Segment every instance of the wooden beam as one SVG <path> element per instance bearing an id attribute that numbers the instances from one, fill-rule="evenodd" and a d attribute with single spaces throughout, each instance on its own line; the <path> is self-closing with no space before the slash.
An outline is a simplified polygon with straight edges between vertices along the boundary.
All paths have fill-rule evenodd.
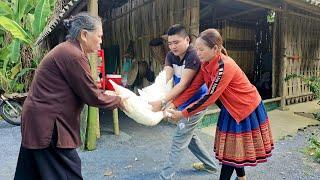
<path id="1" fill-rule="evenodd" d="M 205 0 L 201 0 L 200 3 L 208 5 L 215 5 L 216 3 L 216 1 Z"/>
<path id="2" fill-rule="evenodd" d="M 309 3 L 303 1 L 291 0 L 285 0 L 283 1 L 293 6 L 301 9 L 310 13 L 315 14 L 319 16 L 320 16 L 320 6 L 313 5 Z"/>
<path id="3" fill-rule="evenodd" d="M 283 8 L 272 6 L 274 5 L 259 2 L 248 0 L 234 0 L 240 2 L 241 2 L 252 5 L 260 7 L 274 10 L 280 12 L 286 11 L 289 14 L 296 15 L 302 17 L 313 19 L 313 20 L 320 21 L 320 18 L 307 15 L 295 12 L 292 11 L 288 9 L 284 10 Z"/>
<path id="4" fill-rule="evenodd" d="M 290 14 L 302 17 L 311 19 L 316 21 L 320 21 L 320 17 L 316 17 L 312 16 L 299 13 L 294 12 L 292 11 L 288 11 L 288 14 Z"/>
<path id="5" fill-rule="evenodd" d="M 219 17 L 218 19 L 227 19 L 233 17 L 241 16 L 247 14 L 258 11 L 265 9 L 263 8 L 260 7 L 252 9 L 245 11 L 239 12 L 234 14 L 230 14 L 226 16 Z"/>
<path id="6" fill-rule="evenodd" d="M 207 16 L 212 14 L 213 10 L 214 7 L 211 5 L 209 5 L 207 6 L 200 11 L 200 19 L 202 19 L 206 17 L 207 17 Z"/>
<path id="7" fill-rule="evenodd" d="M 201 0 L 200 3 L 210 5 L 214 5 L 225 4 L 231 1 L 232 0 L 214 0 L 216 1 L 208 0 Z"/>
<path id="8" fill-rule="evenodd" d="M 271 4 L 264 3 L 250 0 L 234 0 L 236 1 L 251 5 L 259 7 L 264 8 L 270 9 L 278 11 L 282 11 L 282 9 Z"/>
<path id="9" fill-rule="evenodd" d="M 212 8 L 212 6 L 206 6 L 205 8 L 201 9 L 200 14 L 208 13 L 208 10 L 210 12 Z"/>

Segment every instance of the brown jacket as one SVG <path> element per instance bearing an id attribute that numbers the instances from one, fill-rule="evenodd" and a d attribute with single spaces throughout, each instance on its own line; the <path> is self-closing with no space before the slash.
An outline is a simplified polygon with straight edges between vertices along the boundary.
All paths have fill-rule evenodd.
<path id="1" fill-rule="evenodd" d="M 120 102 L 120 98 L 116 96 L 112 96 L 104 95 L 102 90 L 99 90 L 94 83 L 90 73 L 90 67 L 87 58 L 81 49 L 78 41 L 67 41 L 60 44 L 53 49 L 44 57 L 36 71 L 35 75 L 26 99 L 23 106 L 21 130 L 22 132 L 22 143 L 23 147 L 33 149 L 41 149 L 49 146 L 54 126 L 56 124 L 58 134 L 57 147 L 64 148 L 74 148 L 79 147 L 81 143 L 80 136 L 80 114 L 85 103 L 91 106 L 95 106 L 101 108 L 107 108 L 112 109 L 118 106 Z"/>

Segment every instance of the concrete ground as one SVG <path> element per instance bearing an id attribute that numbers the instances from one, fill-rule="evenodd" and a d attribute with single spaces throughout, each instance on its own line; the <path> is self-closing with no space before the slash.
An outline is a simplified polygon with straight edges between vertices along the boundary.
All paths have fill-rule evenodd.
<path id="1" fill-rule="evenodd" d="M 104 179 L 158 179 L 158 175 L 168 156 L 171 142 L 171 138 L 174 133 L 175 126 L 164 121 L 155 127 L 148 127 L 140 125 L 129 119 L 122 116 L 120 123 L 120 127 L 121 133 L 119 137 L 112 135 L 112 123 L 108 122 L 102 126 L 102 130 L 103 138 L 98 141 L 98 149 L 91 154 L 90 156 L 88 152 L 79 152 L 84 164 L 83 169 L 85 178 Z M 301 153 L 303 145 L 306 146 L 307 139 L 307 135 L 296 136 L 296 139 L 283 137 L 294 136 L 299 128 L 303 128 L 309 125 L 319 124 L 319 121 L 294 114 L 294 112 L 314 112 L 319 109 L 316 101 L 304 103 L 289 106 L 289 110 L 285 111 L 277 110 L 273 110 L 268 113 L 271 123 L 273 134 L 276 141 L 275 149 L 269 163 L 265 163 L 257 166 L 257 168 L 247 168 L 248 175 L 249 179 L 320 179 L 320 165 L 313 162 Z M 200 173 L 192 169 L 191 164 L 198 161 L 187 149 L 183 155 L 180 166 L 178 168 L 176 179 L 187 180 L 191 179 L 202 180 L 219 179 L 219 173 L 214 174 Z M 198 129 L 197 133 L 213 157 L 212 146 L 214 140 L 215 126 L 212 126 L 204 128 Z M 98 162 L 103 162 L 104 166 L 100 166 Z M 298 164 L 299 160 L 307 163 Z M 110 117 L 107 113 L 104 116 Z M 315 169 L 310 171 L 310 167 Z M 294 174 L 293 170 L 297 170 Z M 317 172 L 313 174 L 313 170 Z"/>
<path id="2" fill-rule="evenodd" d="M 120 116 L 120 136 L 113 135 L 112 130 L 112 121 L 110 111 L 102 114 L 101 129 L 101 137 L 97 142 L 97 149 L 94 151 L 84 151 L 78 150 L 80 158 L 82 159 L 82 171 L 84 179 L 96 180 L 105 179 L 130 179 L 145 180 L 158 179 L 158 175 L 168 155 L 172 136 L 175 130 L 175 126 L 166 122 L 161 122 L 158 126 L 149 127 L 143 126 L 136 123 L 122 114 Z M 308 138 L 313 134 L 320 134 L 319 127 L 312 127 L 297 133 L 297 129 L 306 127 L 311 124 L 316 124 L 320 121 L 296 115 L 293 112 L 313 112 L 318 109 L 315 101 L 311 102 L 294 105 L 289 106 L 289 111 L 274 110 L 268 113 L 271 122 L 273 134 L 276 140 L 275 149 L 272 156 L 267 163 L 262 164 L 252 168 L 245 168 L 249 178 L 253 180 L 258 179 L 294 179 L 313 180 L 320 179 L 320 164 L 316 163 L 302 152 L 308 142 Z M 2 121 L 0 124 L 0 180 L 4 180 L 13 179 L 21 139 L 20 128 L 11 125 Z M 210 174 L 196 171 L 192 169 L 191 164 L 198 161 L 187 149 L 181 156 L 181 163 L 178 168 L 176 179 L 187 180 L 201 180 L 218 179 L 220 173 Z M 196 132 L 213 157 L 212 147 L 215 126 L 199 129 Z M 287 137 L 289 135 L 293 137 Z"/>

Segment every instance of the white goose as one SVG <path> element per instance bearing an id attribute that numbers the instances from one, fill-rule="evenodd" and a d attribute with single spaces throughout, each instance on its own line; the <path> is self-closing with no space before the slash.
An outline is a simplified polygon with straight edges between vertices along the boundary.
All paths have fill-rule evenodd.
<path id="1" fill-rule="evenodd" d="M 113 86 L 116 92 L 119 96 L 124 97 L 123 103 L 126 109 L 124 112 L 125 114 L 137 122 L 144 125 L 149 126 L 153 126 L 159 123 L 164 117 L 163 113 L 162 111 L 156 112 L 152 112 L 152 106 L 147 102 L 158 100 L 162 98 L 166 93 L 172 89 L 173 83 L 173 79 L 167 82 L 166 81 L 166 71 L 161 71 L 155 80 L 155 83 L 138 91 L 141 96 L 138 96 L 130 90 L 118 85 L 111 80 L 109 80 Z"/>

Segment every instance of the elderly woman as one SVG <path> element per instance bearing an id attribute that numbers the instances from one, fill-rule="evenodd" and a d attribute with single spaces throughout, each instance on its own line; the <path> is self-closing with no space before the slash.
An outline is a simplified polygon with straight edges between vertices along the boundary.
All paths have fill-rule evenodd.
<path id="1" fill-rule="evenodd" d="M 91 16 L 86 13 L 81 13 L 64 22 L 69 32 L 68 40 L 58 45 L 45 56 L 37 69 L 26 100 L 23 107 L 21 131 L 22 135 L 22 141 L 15 174 L 15 179 L 82 179 L 81 168 L 81 161 L 75 149 L 81 145 L 80 135 L 80 112 L 85 104 L 102 108 L 107 108 L 112 109 L 118 107 L 122 107 L 120 97 L 106 94 L 97 88 L 92 77 L 91 77 L 87 54 L 95 52 L 100 48 L 103 32 L 100 18 Z"/>

